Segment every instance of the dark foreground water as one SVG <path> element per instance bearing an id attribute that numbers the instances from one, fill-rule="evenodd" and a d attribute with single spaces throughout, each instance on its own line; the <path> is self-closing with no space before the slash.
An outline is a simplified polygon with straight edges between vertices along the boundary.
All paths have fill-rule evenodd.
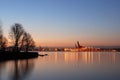
<path id="1" fill-rule="evenodd" d="M 81 52 L 45 52 L 41 54 L 47 53 L 50 56 L 40 57 L 39 57 L 35 59 L 22 60 L 14 61 L 0 62 L 0 80 L 120 80 L 120 53 L 118 52 Z"/>

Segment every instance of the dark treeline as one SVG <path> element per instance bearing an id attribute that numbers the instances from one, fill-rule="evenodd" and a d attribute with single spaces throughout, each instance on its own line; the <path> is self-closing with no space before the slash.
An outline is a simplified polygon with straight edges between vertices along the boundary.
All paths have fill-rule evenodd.
<path id="1" fill-rule="evenodd" d="M 34 46 L 35 48 L 35 43 L 32 37 L 29 33 L 25 31 L 22 25 L 18 23 L 14 23 L 16 24 L 12 25 L 10 30 L 9 37 L 10 42 L 9 46 L 10 44 L 12 45 L 7 47 L 8 43 L 7 37 L 6 39 L 3 34 L 2 26 L 0 24 L 0 51 L 3 52 L 7 51 L 12 52 L 20 52 L 21 51 L 28 52 L 28 50 L 33 48 Z"/>

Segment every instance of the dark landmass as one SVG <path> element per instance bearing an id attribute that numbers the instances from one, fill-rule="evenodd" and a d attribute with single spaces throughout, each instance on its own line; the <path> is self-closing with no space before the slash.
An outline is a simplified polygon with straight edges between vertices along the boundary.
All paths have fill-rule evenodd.
<path id="1" fill-rule="evenodd" d="M 11 52 L 0 52 L 0 62 L 10 60 L 17 60 L 24 59 L 37 58 L 39 56 L 37 52 L 19 52 L 15 53 Z"/>

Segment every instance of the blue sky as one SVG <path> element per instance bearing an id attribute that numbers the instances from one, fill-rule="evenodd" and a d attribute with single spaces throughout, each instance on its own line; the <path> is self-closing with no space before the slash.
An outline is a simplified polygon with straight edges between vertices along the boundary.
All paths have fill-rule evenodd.
<path id="1" fill-rule="evenodd" d="M 2 21 L 3 25 L 2 27 L 4 31 L 5 36 L 8 37 L 8 34 L 10 30 L 10 26 L 15 23 L 21 23 L 25 29 L 27 31 L 32 34 L 33 37 L 38 45 L 45 46 L 74 46 L 75 41 L 81 41 L 79 42 L 83 45 L 90 46 L 114 46 L 119 46 L 120 44 L 120 36 L 119 38 L 120 30 L 120 0 L 0 0 L 0 20 Z"/>

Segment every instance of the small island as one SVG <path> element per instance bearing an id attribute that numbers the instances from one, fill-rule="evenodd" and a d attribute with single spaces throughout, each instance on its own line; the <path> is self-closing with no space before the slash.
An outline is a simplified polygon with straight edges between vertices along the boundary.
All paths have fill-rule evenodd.
<path id="1" fill-rule="evenodd" d="M 38 57 L 38 52 L 34 52 L 32 51 L 35 46 L 35 43 L 32 37 L 29 33 L 25 31 L 21 24 L 17 23 L 15 23 L 15 24 L 11 26 L 11 31 L 10 29 L 9 37 L 10 43 L 8 43 L 8 41 L 3 35 L 2 29 L 0 25 L 0 61 L 14 60 L 25 59 L 34 58 Z M 8 46 L 8 44 L 10 45 L 12 46 Z M 28 51 L 31 50 L 31 52 Z"/>

